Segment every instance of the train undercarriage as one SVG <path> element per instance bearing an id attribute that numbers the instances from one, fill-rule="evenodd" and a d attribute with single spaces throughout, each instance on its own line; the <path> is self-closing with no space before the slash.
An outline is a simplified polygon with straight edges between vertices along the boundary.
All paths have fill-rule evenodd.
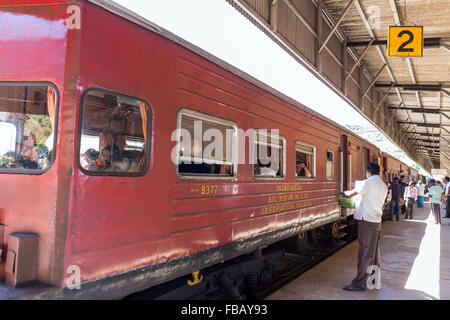
<path id="1" fill-rule="evenodd" d="M 260 247 L 252 253 L 240 256 L 228 261 L 212 266 L 177 279 L 128 296 L 124 299 L 139 300 L 258 300 L 265 298 L 274 291 L 325 259 L 357 238 L 357 225 L 351 214 L 339 220 L 265 247 Z"/>

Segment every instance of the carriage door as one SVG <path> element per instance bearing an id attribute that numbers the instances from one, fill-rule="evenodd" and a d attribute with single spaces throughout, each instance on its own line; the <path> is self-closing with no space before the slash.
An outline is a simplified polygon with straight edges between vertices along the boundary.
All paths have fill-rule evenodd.
<path id="1" fill-rule="evenodd" d="M 346 190 L 348 190 L 348 142 L 347 144 L 348 139 L 346 135 L 341 135 L 340 159 L 341 160 L 340 173 L 340 189 L 341 191 Z"/>

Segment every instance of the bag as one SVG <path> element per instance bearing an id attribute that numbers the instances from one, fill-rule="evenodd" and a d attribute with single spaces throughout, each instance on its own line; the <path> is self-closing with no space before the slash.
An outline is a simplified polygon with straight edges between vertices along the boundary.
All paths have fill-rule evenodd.
<path id="1" fill-rule="evenodd" d="M 398 200 L 398 204 L 399 206 L 403 206 L 405 204 L 405 200 L 403 198 L 399 198 Z"/>
<path id="2" fill-rule="evenodd" d="M 356 197 L 352 197 L 350 198 L 342 196 L 340 196 L 338 197 L 340 205 L 345 208 L 354 209 L 355 207 L 355 201 Z"/>

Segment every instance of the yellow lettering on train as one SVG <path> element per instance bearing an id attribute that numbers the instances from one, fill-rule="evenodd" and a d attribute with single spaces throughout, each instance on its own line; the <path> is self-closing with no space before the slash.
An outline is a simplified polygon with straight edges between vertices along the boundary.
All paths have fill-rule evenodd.
<path id="1" fill-rule="evenodd" d="M 288 183 L 284 184 L 281 184 L 276 186 L 276 191 L 278 192 L 301 191 L 302 189 L 302 188 L 301 184 L 297 183 Z"/>

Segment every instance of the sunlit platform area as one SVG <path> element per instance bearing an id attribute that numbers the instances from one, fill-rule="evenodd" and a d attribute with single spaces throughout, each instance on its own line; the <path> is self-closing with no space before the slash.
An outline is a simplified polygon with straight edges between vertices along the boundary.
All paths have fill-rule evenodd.
<path id="1" fill-rule="evenodd" d="M 349 284 L 356 274 L 358 242 L 354 241 L 340 251 L 269 296 L 269 300 L 327 299 L 333 299 L 397 300 L 424 299 L 430 300 L 441 299 L 450 299 L 450 219 L 445 218 L 445 205 L 441 207 L 442 224 L 435 224 L 429 203 L 425 202 L 425 208 L 414 208 L 414 220 L 406 220 L 403 213 L 400 221 L 385 221 L 382 226 L 381 251 L 381 289 L 368 290 L 363 292 L 349 292 L 342 289 L 345 285 Z"/>

